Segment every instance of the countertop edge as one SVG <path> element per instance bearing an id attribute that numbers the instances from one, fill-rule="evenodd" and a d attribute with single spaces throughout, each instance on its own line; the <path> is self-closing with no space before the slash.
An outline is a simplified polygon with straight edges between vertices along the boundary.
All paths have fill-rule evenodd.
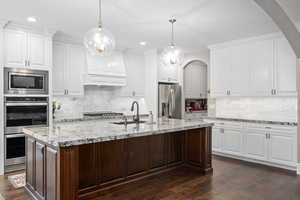
<path id="1" fill-rule="evenodd" d="M 122 135 L 114 136 L 105 136 L 96 138 L 92 138 L 78 139 L 67 141 L 62 142 L 50 141 L 47 142 L 42 140 L 41 136 L 30 130 L 23 127 L 23 131 L 26 136 L 32 137 L 45 143 L 46 144 L 53 146 L 58 148 L 63 147 L 77 146 L 79 145 L 96 143 L 101 142 L 109 141 L 139 137 L 169 133 L 194 129 L 211 127 L 215 124 L 211 122 L 201 122 L 201 124 L 188 126 L 180 127 L 151 131 L 147 131 L 136 133 L 130 133 Z"/>

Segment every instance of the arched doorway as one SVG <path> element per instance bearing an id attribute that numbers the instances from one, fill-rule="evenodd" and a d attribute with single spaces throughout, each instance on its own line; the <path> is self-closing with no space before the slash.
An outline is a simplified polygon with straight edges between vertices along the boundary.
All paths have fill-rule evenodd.
<path id="1" fill-rule="evenodd" d="M 192 60 L 187 63 L 183 66 L 183 91 L 184 113 L 184 118 L 189 119 L 193 119 L 202 117 L 207 115 L 207 100 L 208 94 L 207 96 L 208 86 L 208 65 L 201 60 L 195 59 L 197 60 Z"/>

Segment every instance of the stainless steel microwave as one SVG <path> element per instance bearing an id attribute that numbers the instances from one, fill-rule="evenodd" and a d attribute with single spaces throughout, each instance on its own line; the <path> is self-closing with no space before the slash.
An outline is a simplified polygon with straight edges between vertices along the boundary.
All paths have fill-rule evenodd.
<path id="1" fill-rule="evenodd" d="M 7 94 L 44 94 L 48 94 L 48 71 L 40 70 L 23 69 L 17 68 L 4 68 L 4 93 Z"/>

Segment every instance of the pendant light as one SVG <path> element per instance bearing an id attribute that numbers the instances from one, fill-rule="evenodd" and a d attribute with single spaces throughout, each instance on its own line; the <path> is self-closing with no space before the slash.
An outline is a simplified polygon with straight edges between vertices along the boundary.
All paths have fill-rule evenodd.
<path id="1" fill-rule="evenodd" d="M 98 25 L 97 27 L 90 30 L 85 34 L 84 39 L 84 44 L 88 51 L 91 55 L 107 55 L 111 54 L 115 47 L 115 40 L 113 36 L 109 31 L 104 28 L 103 27 L 102 21 L 101 4 L 101 0 L 99 0 L 99 14 Z"/>
<path id="2" fill-rule="evenodd" d="M 161 54 L 161 59 L 164 65 L 167 66 L 176 66 L 181 64 L 183 60 L 184 55 L 181 49 L 175 45 L 174 40 L 174 23 L 176 22 L 176 18 L 172 18 L 168 21 L 170 22 L 172 27 L 171 34 L 171 41 L 170 45 L 163 49 L 162 53 Z"/>

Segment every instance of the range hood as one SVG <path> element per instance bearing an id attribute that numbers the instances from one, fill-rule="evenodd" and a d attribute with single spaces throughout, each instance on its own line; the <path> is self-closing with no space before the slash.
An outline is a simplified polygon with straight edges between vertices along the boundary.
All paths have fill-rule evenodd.
<path id="1" fill-rule="evenodd" d="M 83 78 L 84 82 L 83 81 L 84 85 L 88 85 L 109 86 L 125 86 L 126 84 L 126 68 L 124 63 L 123 54 L 120 52 L 116 52 L 109 56 L 93 56 L 87 53 L 87 67 L 86 72 Z"/>

